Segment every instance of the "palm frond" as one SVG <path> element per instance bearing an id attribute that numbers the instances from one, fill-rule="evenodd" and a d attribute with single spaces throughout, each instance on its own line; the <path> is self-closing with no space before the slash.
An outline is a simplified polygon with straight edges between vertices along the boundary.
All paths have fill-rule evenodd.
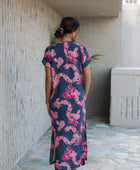
<path id="1" fill-rule="evenodd" d="M 60 40 L 54 36 L 56 35 L 54 35 L 54 34 L 57 29 L 58 29 L 59 25 L 58 25 L 53 29 L 54 31 L 50 33 L 50 45 L 52 45 L 56 43 L 56 42 Z"/>
<path id="2" fill-rule="evenodd" d="M 96 57 L 100 56 L 104 56 L 101 54 L 95 54 L 90 57 L 94 60 L 98 60 L 99 58 Z"/>

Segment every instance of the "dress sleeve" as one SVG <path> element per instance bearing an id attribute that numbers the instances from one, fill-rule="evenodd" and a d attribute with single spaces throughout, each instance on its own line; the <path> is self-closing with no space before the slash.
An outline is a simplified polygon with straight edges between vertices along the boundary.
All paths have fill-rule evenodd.
<path id="1" fill-rule="evenodd" d="M 42 60 L 42 64 L 45 66 L 46 66 L 50 68 L 52 67 L 52 63 L 51 52 L 48 46 L 45 50 L 44 55 Z"/>
<path id="2" fill-rule="evenodd" d="M 92 59 L 89 54 L 85 46 L 83 46 L 81 52 L 82 50 L 82 68 L 84 68 L 90 63 Z"/>

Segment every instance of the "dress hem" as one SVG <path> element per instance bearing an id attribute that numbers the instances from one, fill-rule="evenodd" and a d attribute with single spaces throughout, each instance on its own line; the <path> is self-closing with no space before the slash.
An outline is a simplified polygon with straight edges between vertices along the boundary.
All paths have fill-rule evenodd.
<path id="1" fill-rule="evenodd" d="M 87 156 L 86 158 L 85 156 L 84 161 L 81 161 L 83 162 L 73 169 L 83 166 L 84 164 L 85 166 L 85 161 L 87 160 Z M 55 164 L 55 161 L 51 162 L 48 164 L 51 165 Z M 72 169 L 71 168 L 71 170 L 72 170 Z"/>

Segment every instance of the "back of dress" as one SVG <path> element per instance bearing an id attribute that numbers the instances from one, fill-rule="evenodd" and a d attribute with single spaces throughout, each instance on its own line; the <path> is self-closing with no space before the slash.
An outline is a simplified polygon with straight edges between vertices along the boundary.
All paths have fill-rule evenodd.
<path id="1" fill-rule="evenodd" d="M 88 65 L 92 59 L 89 55 L 86 48 L 82 45 L 73 41 L 58 41 L 56 44 L 48 46 L 45 51 L 44 56 L 42 60 L 42 64 L 50 68 L 52 72 L 52 91 L 50 99 L 50 109 L 52 125 L 52 133 L 50 153 L 50 159 L 49 163 L 51 164 L 55 163 L 55 169 L 59 169 L 65 167 L 73 169 L 85 164 L 85 160 L 87 160 L 87 149 L 86 126 L 86 112 L 85 97 L 84 88 L 82 80 L 82 69 Z"/>

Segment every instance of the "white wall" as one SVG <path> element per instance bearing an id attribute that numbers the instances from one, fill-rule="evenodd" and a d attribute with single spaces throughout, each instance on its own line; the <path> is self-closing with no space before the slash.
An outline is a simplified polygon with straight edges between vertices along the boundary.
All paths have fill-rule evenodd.
<path id="1" fill-rule="evenodd" d="M 50 119 L 47 112 L 47 108 L 45 104 L 45 71 L 44 67 L 41 62 L 44 52 L 45 48 L 49 45 L 49 34 L 55 26 L 59 23 L 61 18 L 56 12 L 46 5 L 45 0 L 35 0 L 25 1 L 11 0 L 13 1 L 5 0 L 0 0 L 0 170 L 8 170 L 12 167 L 15 162 L 19 160 L 22 156 L 30 147 L 46 130 L 50 125 Z"/>
<path id="2" fill-rule="evenodd" d="M 140 67 L 140 1 L 138 0 L 138 4 L 124 4 L 123 7 L 123 14 L 122 35 L 122 64 L 123 66 Z"/>
<path id="3" fill-rule="evenodd" d="M 110 72 L 111 68 L 117 65 L 121 66 L 121 46 L 122 40 L 121 42 L 122 32 L 122 14 L 121 11 L 118 18 L 77 18 L 79 19 L 81 28 L 80 29 L 78 40 L 81 44 L 85 45 L 90 55 L 97 54 L 103 54 L 104 56 L 99 57 L 99 60 L 93 61 L 91 63 L 91 78 L 92 78 L 88 96 L 87 101 L 87 118 L 94 116 L 105 117 L 109 117 L 110 97 Z"/>
<path id="4" fill-rule="evenodd" d="M 119 17 L 115 18 L 78 18 L 81 24 L 80 33 L 78 39 L 79 42 L 87 47 L 90 55 L 95 54 L 103 54 L 104 56 L 99 58 L 99 60 L 97 60 L 91 64 L 91 74 L 92 78 L 91 85 L 87 100 L 87 117 L 97 116 L 102 117 L 109 117 L 110 99 L 110 72 L 112 67 L 117 66 L 140 67 L 140 0 L 137 0 L 137 3 L 126 3 L 122 5 L 122 10 L 119 14 Z"/>

